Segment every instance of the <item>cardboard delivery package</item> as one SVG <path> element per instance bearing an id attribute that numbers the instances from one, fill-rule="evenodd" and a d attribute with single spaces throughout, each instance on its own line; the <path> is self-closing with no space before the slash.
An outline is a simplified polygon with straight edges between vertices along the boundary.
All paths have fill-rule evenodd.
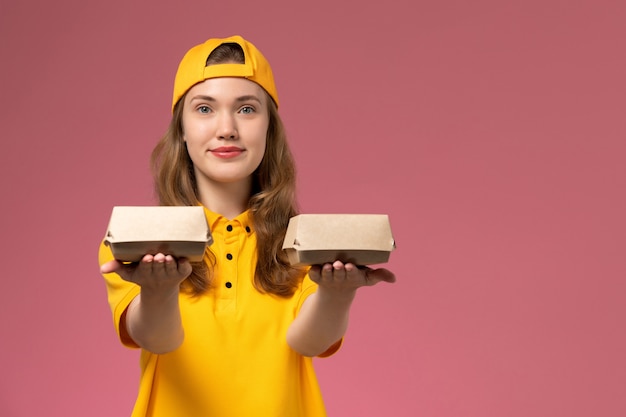
<path id="1" fill-rule="evenodd" d="M 199 206 L 115 206 L 112 211 L 105 239 L 105 244 L 109 245 L 115 258 L 121 261 L 132 262 L 137 262 L 146 254 L 164 253 L 178 258 L 183 257 L 187 258 L 192 262 L 197 262 L 203 259 L 205 248 L 212 244 L 212 237 L 203 208 Z"/>
<path id="2" fill-rule="evenodd" d="M 288 227 L 283 244 L 283 249 L 287 253 L 290 263 L 295 266 L 322 264 L 339 260 L 345 263 L 349 262 L 358 265 L 366 265 L 384 263 L 388 262 L 391 253 L 396 247 L 392 234 L 388 215 L 382 214 L 301 214 L 291 218 Z"/>

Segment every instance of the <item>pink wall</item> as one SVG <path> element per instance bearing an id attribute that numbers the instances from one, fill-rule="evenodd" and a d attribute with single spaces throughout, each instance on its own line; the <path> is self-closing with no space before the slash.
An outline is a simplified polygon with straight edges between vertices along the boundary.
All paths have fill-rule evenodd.
<path id="1" fill-rule="evenodd" d="M 398 283 L 363 289 L 356 303 L 347 341 L 339 355 L 316 362 L 331 417 L 421 416 L 431 417 L 626 416 L 625 252 L 626 246 L 626 117 L 625 5 L 619 0 L 557 1 L 393 1 L 387 2 L 197 1 L 126 1 L 88 2 L 76 0 L 22 2 L 5 0 L 0 7 L 0 115 L 3 137 L 1 157 L 3 289 L 0 293 L 0 416 L 72 416 L 108 417 L 129 415 L 138 382 L 137 352 L 121 348 L 115 337 L 95 254 L 112 206 L 153 203 L 147 161 L 152 146 L 167 124 L 173 75 L 183 50 L 207 37 L 243 34 L 259 46 L 274 65 L 284 117 L 299 165 L 301 209 L 305 212 L 382 212 L 390 214 L 398 248 L 388 266 L 398 273 Z"/>

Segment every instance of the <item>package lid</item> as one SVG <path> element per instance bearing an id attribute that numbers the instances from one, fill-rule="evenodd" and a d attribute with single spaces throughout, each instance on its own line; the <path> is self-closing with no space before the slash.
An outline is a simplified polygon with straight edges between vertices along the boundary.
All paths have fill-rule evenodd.
<path id="1" fill-rule="evenodd" d="M 384 214 L 300 214 L 290 219 L 283 246 L 292 265 L 307 265 L 331 262 L 338 260 L 363 265 L 387 262 L 391 251 L 395 250 L 395 242 L 392 234 L 388 215 Z"/>
<path id="2" fill-rule="evenodd" d="M 187 257 L 193 262 L 201 260 L 204 254 L 205 248 L 212 243 L 212 238 L 202 206 L 115 206 L 112 211 L 104 243 L 110 246 L 114 256 L 118 260 L 134 262 L 139 260 L 146 254 L 166 253 L 176 257 Z"/>

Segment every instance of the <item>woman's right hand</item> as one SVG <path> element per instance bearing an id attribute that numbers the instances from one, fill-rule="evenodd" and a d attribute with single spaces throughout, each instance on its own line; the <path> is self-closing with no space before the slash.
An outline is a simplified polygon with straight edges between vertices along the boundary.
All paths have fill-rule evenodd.
<path id="1" fill-rule="evenodd" d="M 124 280 L 135 283 L 141 287 L 141 292 L 130 303 L 120 325 L 121 331 L 126 333 L 137 345 L 151 352 L 159 354 L 170 352 L 179 347 L 184 339 L 184 334 L 179 305 L 179 291 L 181 282 L 192 273 L 192 268 L 190 262 L 184 258 L 177 259 L 171 256 L 160 253 L 155 255 L 146 255 L 138 262 L 128 264 L 115 260 L 103 264 L 100 269 L 103 274 L 116 272 Z"/>
<path id="2" fill-rule="evenodd" d="M 100 269 L 101 273 L 117 273 L 123 279 L 141 286 L 143 290 L 150 290 L 155 291 L 169 289 L 179 286 L 192 272 L 192 267 L 189 261 L 184 258 L 177 259 L 170 255 L 165 255 L 160 253 L 155 255 L 146 254 L 139 262 L 127 263 L 123 263 L 117 260 L 110 261 L 102 265 Z"/>

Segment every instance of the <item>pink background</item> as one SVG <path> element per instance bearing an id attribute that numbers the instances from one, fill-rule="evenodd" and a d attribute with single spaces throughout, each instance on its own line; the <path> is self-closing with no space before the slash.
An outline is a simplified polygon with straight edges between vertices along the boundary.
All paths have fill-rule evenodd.
<path id="1" fill-rule="evenodd" d="M 8 417 L 53 416 L 129 416 L 137 387 L 138 353 L 121 347 L 115 336 L 95 255 L 113 205 L 153 204 L 147 160 L 151 149 L 167 125 L 174 72 L 184 50 L 208 37 L 241 34 L 253 40 L 274 66 L 285 121 L 299 167 L 301 211 L 389 213 L 398 247 L 387 266 L 398 274 L 398 283 L 363 289 L 356 301 L 346 344 L 336 357 L 315 361 L 331 417 L 395 416 L 453 417 L 626 416 L 626 259 L 626 117 L 626 6 L 622 0 L 440 1 L 341 2 L 336 0 L 297 1 L 33 1 L 3 0 L 0 6 L 0 90 L 2 215 L 0 221 L 3 267 L 0 297 L 0 415 Z"/>

